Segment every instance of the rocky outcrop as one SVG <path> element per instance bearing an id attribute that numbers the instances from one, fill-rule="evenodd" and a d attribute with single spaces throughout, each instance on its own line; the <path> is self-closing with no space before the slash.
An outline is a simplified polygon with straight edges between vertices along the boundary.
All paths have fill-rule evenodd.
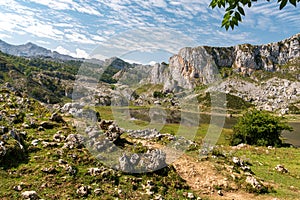
<path id="1" fill-rule="evenodd" d="M 256 106 L 259 109 L 270 111 L 276 111 L 282 114 L 287 114 L 289 111 L 289 105 L 298 101 L 300 97 L 300 82 L 294 81 L 290 81 L 285 79 L 273 78 L 259 84 L 255 83 L 248 82 L 237 78 L 230 78 L 217 85 L 209 87 L 206 91 L 208 92 L 217 91 L 231 94 L 241 98 L 245 101 L 250 102 Z"/>
<path id="2" fill-rule="evenodd" d="M 198 83 L 207 84 L 214 82 L 218 77 L 220 68 L 224 67 L 228 67 L 243 75 L 251 75 L 256 70 L 261 70 L 273 72 L 277 70 L 279 65 L 283 65 L 292 60 L 300 57 L 300 34 L 297 34 L 288 39 L 279 42 L 262 45 L 256 45 L 244 44 L 231 47 L 212 47 L 202 46 L 193 48 L 187 47 L 180 50 L 178 54 L 171 57 L 169 61 L 169 66 L 161 65 L 155 65 L 152 70 L 149 78 L 150 82 L 155 84 L 160 83 L 164 84 L 164 89 L 173 91 L 180 88 L 191 89 Z"/>

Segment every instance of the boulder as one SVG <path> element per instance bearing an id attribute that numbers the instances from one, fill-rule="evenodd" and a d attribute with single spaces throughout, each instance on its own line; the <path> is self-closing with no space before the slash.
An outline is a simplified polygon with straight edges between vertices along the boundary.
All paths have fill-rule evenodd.
<path id="1" fill-rule="evenodd" d="M 70 136 L 69 134 L 65 140 L 67 142 L 64 144 L 64 148 L 70 148 L 68 149 L 78 148 L 82 147 L 85 141 L 84 137 L 82 135 L 76 134 L 70 134 Z"/>
<path id="2" fill-rule="evenodd" d="M 25 192 L 21 192 L 23 193 L 21 194 L 24 199 L 32 200 L 36 200 L 39 199 L 38 195 L 36 191 L 23 191 Z"/>
<path id="3" fill-rule="evenodd" d="M 261 183 L 253 176 L 247 176 L 246 181 L 246 183 L 250 184 L 254 189 L 261 189 L 262 187 Z"/>
<path id="4" fill-rule="evenodd" d="M 88 186 L 80 186 L 77 190 L 76 192 L 79 196 L 84 197 L 88 196 L 90 189 L 90 187 Z"/>
<path id="5" fill-rule="evenodd" d="M 276 170 L 279 172 L 284 173 L 288 173 L 289 172 L 288 169 L 285 168 L 284 165 L 279 164 L 275 167 L 275 171 Z"/>
<path id="6" fill-rule="evenodd" d="M 65 123 L 65 121 L 64 121 L 62 116 L 61 115 L 57 113 L 53 113 L 50 118 L 50 120 L 58 123 Z"/>
<path id="7" fill-rule="evenodd" d="M 52 129 L 56 126 L 51 122 L 47 121 L 44 121 L 39 124 L 42 128 L 47 129 Z"/>

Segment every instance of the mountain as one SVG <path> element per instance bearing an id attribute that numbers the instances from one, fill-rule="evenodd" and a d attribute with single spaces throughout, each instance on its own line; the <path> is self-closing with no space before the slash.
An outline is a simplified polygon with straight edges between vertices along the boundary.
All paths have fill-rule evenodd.
<path id="1" fill-rule="evenodd" d="M 66 55 L 59 54 L 58 52 L 49 50 L 45 48 L 39 46 L 30 42 L 25 44 L 19 45 L 12 45 L 0 40 L 0 51 L 2 51 L 4 53 L 16 56 L 29 57 L 39 57 L 56 59 L 61 60 L 81 60 L 83 59 L 76 58 Z"/>
<path id="2" fill-rule="evenodd" d="M 165 90 L 172 90 L 177 87 L 187 88 L 191 89 L 200 84 L 208 84 L 215 81 L 219 72 L 223 72 L 227 70 L 241 74 L 243 76 L 251 76 L 255 74 L 255 72 L 260 70 L 264 72 L 277 72 L 281 70 L 283 66 L 293 61 L 294 62 L 299 63 L 300 51 L 300 33 L 285 40 L 278 42 L 262 45 L 258 45 L 244 44 L 231 47 L 208 47 L 210 46 L 188 47 L 182 48 L 177 55 L 172 56 L 169 61 L 169 66 L 162 64 L 156 65 L 151 72 L 150 82 L 155 84 L 162 83 Z M 294 73 L 294 75 L 299 77 L 299 73 Z"/>

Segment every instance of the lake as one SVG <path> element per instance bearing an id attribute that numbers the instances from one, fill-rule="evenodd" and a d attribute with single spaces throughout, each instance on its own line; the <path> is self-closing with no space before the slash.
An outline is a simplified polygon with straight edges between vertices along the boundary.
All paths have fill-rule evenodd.
<path id="1" fill-rule="evenodd" d="M 284 131 L 282 135 L 286 140 L 284 141 L 291 144 L 297 147 L 300 147 L 300 122 L 289 122 L 289 126 L 290 124 L 293 128 L 294 129 L 293 132 Z"/>
<path id="2" fill-rule="evenodd" d="M 284 138 L 286 143 L 290 143 L 296 147 L 300 147 L 300 122 L 289 122 L 289 126 L 290 124 L 293 128 L 293 132 L 284 131 L 282 135 Z M 151 121 L 151 118 L 153 119 L 153 115 L 152 117 L 149 116 L 149 109 L 130 109 L 130 113 L 131 117 L 145 121 Z M 166 111 L 166 122 L 169 123 L 181 123 L 181 112 L 172 110 L 173 111 L 167 110 Z M 237 118 L 231 117 L 226 117 L 225 119 L 224 128 L 232 128 L 233 125 L 237 122 Z M 211 120 L 211 115 L 207 114 L 200 114 L 200 125 L 203 124 L 209 124 Z M 185 115 L 186 117 L 190 115 L 190 119 L 186 119 L 193 121 L 193 116 L 195 113 L 194 114 L 190 113 L 190 114 Z M 158 116 L 162 114 L 159 112 L 156 113 L 155 111 L 151 114 Z"/>

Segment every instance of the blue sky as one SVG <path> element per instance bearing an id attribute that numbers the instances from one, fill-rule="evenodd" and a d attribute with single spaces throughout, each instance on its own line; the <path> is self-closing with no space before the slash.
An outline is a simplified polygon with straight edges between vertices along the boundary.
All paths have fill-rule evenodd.
<path id="1" fill-rule="evenodd" d="M 169 56 L 176 53 L 183 47 L 204 45 L 215 46 L 230 46 L 243 43 L 260 44 L 278 41 L 289 37 L 300 32 L 300 10 L 289 5 L 280 12 L 275 1 L 268 3 L 264 1 L 259 1 L 251 8 L 246 10 L 246 15 L 242 24 L 233 31 L 226 31 L 220 27 L 223 14 L 222 10 L 208 8 L 210 0 L 88 0 L 0 0 L 0 39 L 12 44 L 23 44 L 27 42 L 32 42 L 49 49 L 79 57 L 96 57 L 102 59 L 109 57 L 116 56 L 132 61 L 146 63 L 153 61 L 168 61 Z"/>

